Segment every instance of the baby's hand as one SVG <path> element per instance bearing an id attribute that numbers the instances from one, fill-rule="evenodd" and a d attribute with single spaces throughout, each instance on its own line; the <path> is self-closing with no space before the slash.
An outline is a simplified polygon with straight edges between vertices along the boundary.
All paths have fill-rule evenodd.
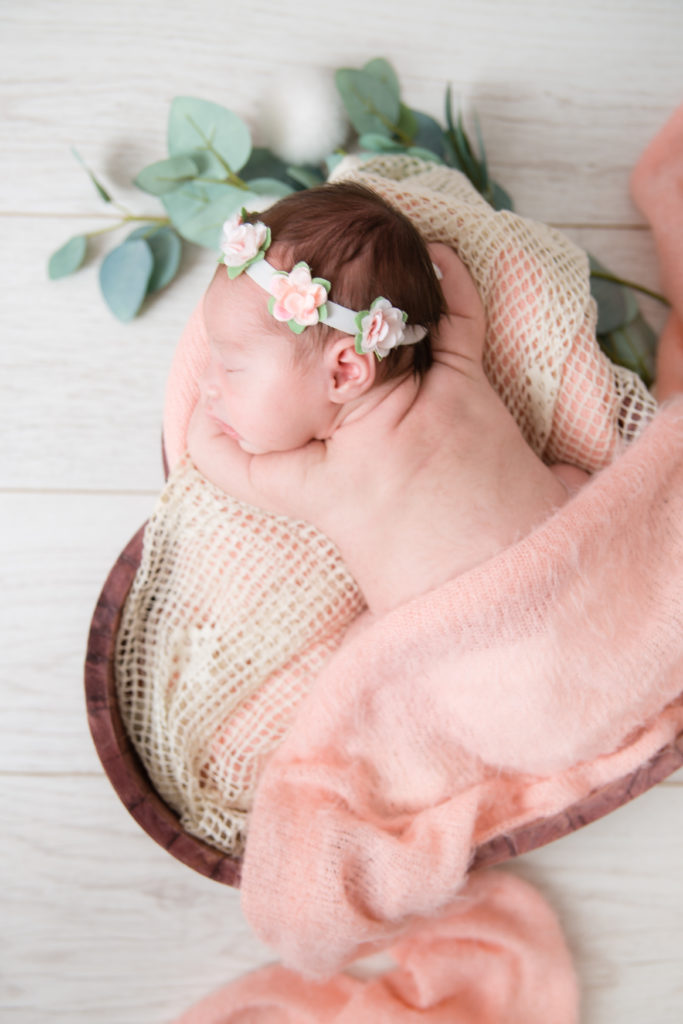
<path id="1" fill-rule="evenodd" d="M 430 257 L 442 274 L 441 285 L 448 312 L 441 320 L 433 347 L 436 362 L 451 362 L 453 357 L 481 362 L 486 328 L 484 307 L 474 283 L 464 263 L 449 246 L 441 243 L 433 243 L 428 246 Z"/>

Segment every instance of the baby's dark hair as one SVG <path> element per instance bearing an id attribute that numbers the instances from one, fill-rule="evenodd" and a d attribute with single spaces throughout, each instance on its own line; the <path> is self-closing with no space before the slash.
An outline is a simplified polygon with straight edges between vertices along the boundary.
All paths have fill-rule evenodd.
<path id="1" fill-rule="evenodd" d="M 433 362 L 430 333 L 435 329 L 445 309 L 443 297 L 424 239 L 406 216 L 370 189 L 358 184 L 340 182 L 290 194 L 262 213 L 252 215 L 248 219 L 261 221 L 271 228 L 272 245 L 268 255 L 288 269 L 301 260 L 309 264 L 313 275 L 331 282 L 330 300 L 356 310 L 368 309 L 373 300 L 382 296 L 407 313 L 409 325 L 423 325 L 429 331 L 424 339 L 412 346 L 400 346 L 381 361 L 380 377 L 386 379 L 409 369 L 422 376 Z M 322 324 L 306 329 L 296 342 L 312 341 L 316 348 L 325 342 L 334 328 Z"/>

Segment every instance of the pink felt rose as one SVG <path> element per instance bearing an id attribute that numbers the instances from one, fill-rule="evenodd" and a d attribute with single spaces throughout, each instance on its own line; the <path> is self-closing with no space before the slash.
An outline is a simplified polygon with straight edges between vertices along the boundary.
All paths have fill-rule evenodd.
<path id="1" fill-rule="evenodd" d="M 405 315 L 401 310 L 391 306 L 390 302 L 384 298 L 380 298 L 373 302 L 371 309 L 361 318 L 359 324 L 361 330 L 360 347 L 363 353 L 374 352 L 380 357 L 386 356 L 392 349 L 400 344 L 404 336 L 404 329 Z"/>
<path id="2" fill-rule="evenodd" d="M 327 301 L 327 291 L 323 285 L 312 279 L 309 267 L 305 263 L 296 265 L 289 274 L 274 274 L 269 285 L 269 290 L 275 299 L 271 312 L 277 321 L 288 322 L 292 320 L 301 327 L 315 325 L 319 320 L 319 309 Z"/>
<path id="3" fill-rule="evenodd" d="M 268 229 L 262 222 L 248 223 L 242 222 L 241 215 L 237 214 L 226 221 L 223 226 L 220 247 L 223 261 L 227 267 L 239 267 L 253 259 L 261 249 L 267 238 Z"/>

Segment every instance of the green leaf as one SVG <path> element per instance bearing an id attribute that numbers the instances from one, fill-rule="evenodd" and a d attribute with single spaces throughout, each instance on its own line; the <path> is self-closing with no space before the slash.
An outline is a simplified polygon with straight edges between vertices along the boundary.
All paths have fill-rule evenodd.
<path id="1" fill-rule="evenodd" d="M 640 313 L 624 327 L 597 336 L 600 346 L 603 351 L 612 361 L 637 373 L 649 388 L 655 380 L 655 357 L 657 345 L 657 335 Z"/>
<path id="2" fill-rule="evenodd" d="M 306 166 L 300 167 L 287 167 L 287 176 L 305 189 L 317 187 L 324 183 L 324 178 L 318 169 Z"/>
<path id="3" fill-rule="evenodd" d="M 397 134 L 402 141 L 406 144 L 415 141 L 415 137 L 418 131 L 418 117 L 417 113 L 413 111 L 402 103 L 400 107 L 398 124 L 397 125 Z"/>
<path id="4" fill-rule="evenodd" d="M 400 85 L 398 77 L 392 65 L 384 58 L 375 58 L 364 65 L 363 70 L 379 79 L 395 97 L 398 100 L 400 100 Z"/>
<path id="5" fill-rule="evenodd" d="M 86 235 L 78 235 L 72 237 L 50 257 L 48 265 L 48 275 L 50 279 L 55 280 L 75 272 L 83 263 L 86 255 L 87 245 Z"/>
<path id="6" fill-rule="evenodd" d="M 160 198 L 177 232 L 190 241 L 213 248 L 217 247 L 219 232 L 215 237 L 216 245 L 212 241 L 204 242 L 196 239 L 192 225 L 214 203 L 223 204 L 221 208 L 228 210 L 223 218 L 224 221 L 233 212 L 253 197 L 253 193 L 232 187 L 224 183 L 210 184 L 193 181 Z"/>
<path id="7" fill-rule="evenodd" d="M 197 161 L 187 154 L 183 154 L 153 163 L 142 170 L 134 180 L 134 184 L 143 190 L 155 196 L 161 196 L 178 188 L 181 184 L 193 179 L 201 172 Z"/>
<path id="8" fill-rule="evenodd" d="M 426 149 L 440 157 L 444 156 L 444 135 L 442 127 L 435 119 L 428 115 L 418 111 L 412 111 L 416 122 L 416 131 L 412 139 L 412 145 Z"/>
<path id="9" fill-rule="evenodd" d="M 411 146 L 405 151 L 409 154 L 427 162 L 437 163 L 441 163 L 443 162 L 439 156 L 434 152 L 419 146 Z"/>
<path id="10" fill-rule="evenodd" d="M 283 181 L 268 177 L 249 179 L 247 182 L 250 190 L 258 195 L 274 196 L 280 198 L 290 194 L 295 190 L 292 187 Z"/>
<path id="11" fill-rule="evenodd" d="M 116 317 L 125 322 L 131 320 L 139 310 L 146 295 L 154 264 L 152 252 L 148 243 L 143 238 L 125 242 L 107 254 L 100 268 L 99 280 L 102 293 L 109 307 Z"/>
<path id="12" fill-rule="evenodd" d="M 600 274 L 607 273 L 606 268 L 599 263 L 594 257 L 589 256 L 589 261 L 591 273 L 590 282 L 591 293 L 598 306 L 598 320 L 596 329 L 598 334 L 606 334 L 624 327 L 633 321 L 638 314 L 638 307 L 636 299 L 631 290 L 619 283 L 594 275 L 594 270 Z"/>
<path id="13" fill-rule="evenodd" d="M 351 121 L 358 134 L 373 133 L 391 135 L 395 132 L 400 110 L 400 101 L 394 90 L 380 78 L 368 71 L 343 68 L 336 71 L 335 81 Z"/>
<path id="14" fill-rule="evenodd" d="M 147 288 L 148 294 L 155 292 L 169 284 L 176 275 L 179 268 L 182 251 L 182 243 L 176 232 L 169 226 L 158 227 L 154 225 L 148 225 L 136 229 L 128 237 L 128 242 L 140 238 L 146 241 L 151 250 L 153 258 L 153 269 Z"/>
<path id="15" fill-rule="evenodd" d="M 249 130 L 244 122 L 233 112 L 215 103 L 190 97 L 176 97 L 171 104 L 168 125 L 168 149 L 171 156 L 192 154 L 196 151 L 204 151 L 207 161 L 206 175 L 211 177 L 224 178 L 239 170 L 246 164 L 251 152 L 251 139 Z"/>
<path id="16" fill-rule="evenodd" d="M 71 147 L 71 152 L 82 166 L 88 175 L 96 190 L 99 195 L 104 201 L 108 203 L 112 202 L 112 197 L 86 164 L 78 152 L 75 147 Z"/>
<path id="17" fill-rule="evenodd" d="M 508 192 L 495 182 L 491 182 L 489 189 L 485 197 L 490 203 L 496 211 L 500 211 L 504 210 L 513 211 L 514 207 L 513 201 Z"/>
<path id="18" fill-rule="evenodd" d="M 177 208 L 175 217 L 168 206 L 174 225 L 183 238 L 212 250 L 218 250 L 221 230 L 224 221 L 243 206 L 248 209 L 250 203 L 256 200 L 256 193 L 227 185 L 211 187 L 211 193 L 200 200 L 196 195 L 184 198 L 182 210 Z M 164 206 L 177 197 L 180 192 L 175 192 L 163 198 Z M 196 186 L 185 186 L 185 188 L 193 188 Z"/>
<path id="19" fill-rule="evenodd" d="M 393 152 L 404 152 L 406 147 L 401 143 L 385 135 L 377 133 L 365 133 L 359 137 L 358 143 L 362 148 L 374 152 L 384 153 Z"/>

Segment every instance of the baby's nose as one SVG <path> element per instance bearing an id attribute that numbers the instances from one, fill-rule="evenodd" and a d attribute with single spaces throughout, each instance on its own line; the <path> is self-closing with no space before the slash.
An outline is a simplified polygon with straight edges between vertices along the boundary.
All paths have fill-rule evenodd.
<path id="1" fill-rule="evenodd" d="M 218 398 L 220 394 L 219 390 L 214 384 L 210 384 L 205 387 L 205 393 L 207 398 L 214 399 Z"/>

